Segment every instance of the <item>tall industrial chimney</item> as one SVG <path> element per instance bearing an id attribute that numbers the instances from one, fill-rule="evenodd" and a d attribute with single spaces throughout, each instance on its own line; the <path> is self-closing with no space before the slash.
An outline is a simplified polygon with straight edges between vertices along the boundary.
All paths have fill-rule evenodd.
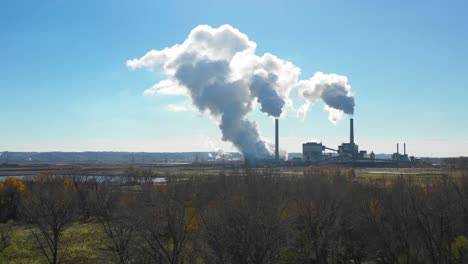
<path id="1" fill-rule="evenodd" d="M 279 161 L 279 121 L 277 117 L 275 120 L 275 160 Z"/>
<path id="2" fill-rule="evenodd" d="M 406 155 L 406 143 L 404 143 L 404 155 Z"/>
<path id="3" fill-rule="evenodd" d="M 397 154 L 399 154 L 399 143 L 397 143 Z"/>
<path id="4" fill-rule="evenodd" d="M 350 118 L 350 144 L 354 144 L 354 131 L 353 118 Z"/>

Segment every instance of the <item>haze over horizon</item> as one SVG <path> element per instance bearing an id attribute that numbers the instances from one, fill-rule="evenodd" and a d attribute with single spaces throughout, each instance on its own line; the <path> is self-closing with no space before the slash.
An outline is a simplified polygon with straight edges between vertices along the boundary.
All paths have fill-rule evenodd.
<path id="1" fill-rule="evenodd" d="M 86 1 L 72 2 L 50 1 L 4 1 L 0 6 L 0 53 L 6 60 L 0 66 L 0 124 L 0 151 L 103 151 L 160 152 L 238 150 L 230 142 L 242 147 L 252 146 L 250 142 L 243 142 L 245 133 L 233 134 L 218 126 L 220 122 L 231 129 L 247 119 L 256 123 L 259 135 L 252 142 L 266 142 L 250 153 L 263 153 L 274 140 L 274 116 L 280 116 L 280 147 L 288 152 L 300 152 L 303 142 L 317 140 L 332 148 L 349 140 L 348 118 L 329 107 L 340 108 L 351 115 L 350 104 L 339 106 L 322 91 L 320 96 L 303 94 L 304 89 L 317 92 L 321 80 L 328 76 L 339 76 L 342 90 L 332 98 L 353 98 L 356 143 L 363 149 L 377 153 L 394 153 L 396 143 L 407 143 L 408 153 L 415 156 L 440 157 L 468 155 L 468 91 L 463 81 L 468 69 L 468 19 L 465 15 L 468 8 L 466 1 L 395 1 L 388 3 L 365 1 L 358 5 L 342 1 L 228 2 L 206 1 L 176 3 L 109 1 Z M 171 53 L 171 47 L 179 53 L 194 54 L 211 62 L 217 60 L 215 77 L 223 83 L 223 88 L 244 87 L 257 97 L 242 97 L 238 103 L 253 103 L 225 124 L 219 115 L 232 108 L 224 108 L 225 96 L 199 101 L 205 96 L 193 97 L 200 87 L 210 87 L 211 83 L 201 85 L 182 75 L 185 65 L 202 65 L 204 74 L 207 68 L 201 59 L 190 59 L 185 64 Z M 196 29 L 211 36 L 223 26 L 235 37 L 223 38 L 221 43 L 195 50 L 183 44 Z M 149 64 L 144 58 L 151 50 L 165 52 L 162 62 L 158 56 Z M 276 67 L 272 70 L 265 54 L 271 54 Z M 184 84 L 192 96 L 183 96 L 188 92 L 171 81 Z M 230 66 L 224 71 L 218 71 L 224 62 Z M 219 56 L 230 46 L 234 52 Z M 246 41 L 241 46 L 236 42 L 236 38 Z M 245 69 L 255 64 L 257 69 Z M 240 63 L 250 62 L 245 68 Z M 326 77 L 315 74 L 322 71 Z M 242 51 L 246 56 L 235 55 Z"/>

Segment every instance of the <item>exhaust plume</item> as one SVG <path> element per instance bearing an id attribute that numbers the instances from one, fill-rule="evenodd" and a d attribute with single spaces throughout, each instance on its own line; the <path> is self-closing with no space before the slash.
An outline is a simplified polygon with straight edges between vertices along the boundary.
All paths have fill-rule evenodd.
<path id="1" fill-rule="evenodd" d="M 345 76 L 332 75 L 339 81 L 333 82 L 317 82 L 317 74 L 309 80 L 299 82 L 300 69 L 291 63 L 268 53 L 261 56 L 255 54 L 256 44 L 244 34 L 229 25 L 224 25 L 218 28 L 213 28 L 206 25 L 200 25 L 193 29 L 183 43 L 159 50 L 151 50 L 141 57 L 127 61 L 127 67 L 131 69 L 143 68 L 163 74 L 167 77 L 145 91 L 145 95 L 158 95 L 189 96 L 193 104 L 199 111 L 208 113 L 212 119 L 218 121 L 223 141 L 230 141 L 241 151 L 246 158 L 262 158 L 271 157 L 272 153 L 270 145 L 260 137 L 259 131 L 255 122 L 247 119 L 246 115 L 253 110 L 255 99 L 260 105 L 261 111 L 273 117 L 285 116 L 285 109 L 293 109 L 293 105 L 290 95 L 292 89 L 299 86 L 304 95 L 310 102 L 321 98 L 333 109 L 338 109 L 347 113 L 353 113 L 354 99 L 350 100 L 350 89 Z M 342 82 L 345 77 L 344 87 Z"/>
<path id="2" fill-rule="evenodd" d="M 274 117 L 278 117 L 282 114 L 282 109 L 285 103 L 283 99 L 278 95 L 274 86 L 277 80 L 277 76 L 273 74 L 269 74 L 265 77 L 258 75 L 253 75 L 252 82 L 250 88 L 251 92 L 253 96 L 257 97 L 257 101 L 261 104 L 261 111 L 266 113 Z"/>
<path id="3" fill-rule="evenodd" d="M 324 108 L 325 111 L 329 112 L 329 120 L 334 123 L 337 122 L 343 118 L 343 113 L 350 115 L 354 114 L 355 103 L 351 91 L 351 87 L 348 83 L 348 80 L 346 76 L 342 76 L 335 74 L 325 74 L 321 72 L 316 72 L 313 77 L 308 80 L 301 80 L 299 83 L 299 93 L 307 99 L 309 103 L 315 104 L 321 98 L 326 104 Z"/>

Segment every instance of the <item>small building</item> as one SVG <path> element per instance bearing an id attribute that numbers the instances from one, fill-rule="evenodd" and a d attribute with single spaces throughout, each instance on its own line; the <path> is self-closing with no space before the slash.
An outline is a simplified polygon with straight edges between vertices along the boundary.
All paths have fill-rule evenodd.
<path id="1" fill-rule="evenodd" d="M 360 150 L 357 158 L 361 159 L 365 159 L 366 157 L 367 151 L 363 150 L 361 150 L 361 152 Z"/>
<path id="2" fill-rule="evenodd" d="M 393 153 L 392 156 L 392 160 L 399 161 L 410 161 L 410 159 L 407 154 Z"/>

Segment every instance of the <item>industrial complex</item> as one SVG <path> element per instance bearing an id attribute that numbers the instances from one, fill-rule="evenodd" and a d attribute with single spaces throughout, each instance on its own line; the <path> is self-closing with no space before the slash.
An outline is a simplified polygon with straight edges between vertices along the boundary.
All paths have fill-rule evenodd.
<path id="1" fill-rule="evenodd" d="M 392 154 L 392 159 L 378 159 L 372 151 L 368 154 L 366 150 L 360 150 L 358 145 L 355 143 L 354 132 L 354 119 L 350 117 L 350 137 L 348 143 L 343 143 L 336 148 L 329 147 L 320 142 L 307 142 L 302 145 L 302 158 L 293 158 L 290 162 L 296 165 L 316 165 L 364 167 L 412 167 L 416 165 L 417 161 L 413 156 L 409 156 L 406 152 L 406 143 L 403 144 L 404 151 L 402 155 L 399 151 L 399 145 L 397 142 L 397 151 Z M 279 129 L 278 118 L 275 121 L 275 158 L 277 162 L 280 162 L 279 157 Z"/>

